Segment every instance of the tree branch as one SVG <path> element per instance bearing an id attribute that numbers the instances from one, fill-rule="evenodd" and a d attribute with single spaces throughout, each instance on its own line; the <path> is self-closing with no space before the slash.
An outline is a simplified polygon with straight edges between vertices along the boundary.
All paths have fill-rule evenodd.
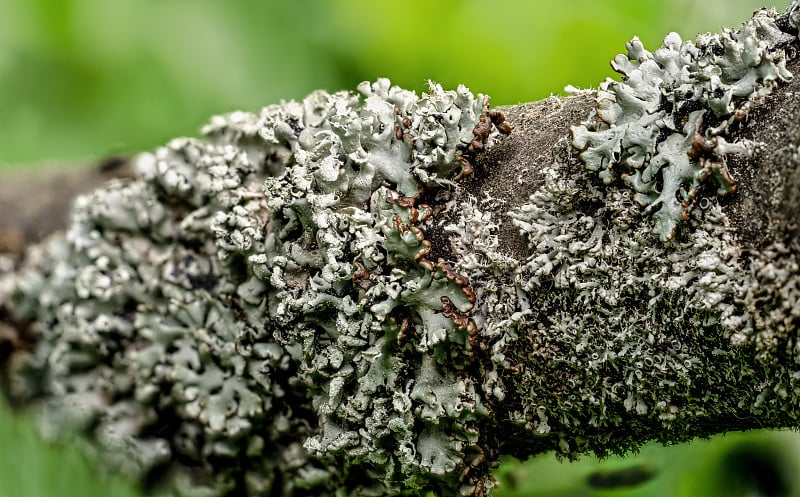
<path id="1" fill-rule="evenodd" d="M 120 157 L 112 157 L 91 165 L 64 165 L 42 169 L 31 170 L 27 168 L 6 172 L 0 178 L 0 212 L 4 213 L 0 219 L 0 253 L 17 255 L 23 252 L 26 245 L 34 244 L 66 225 L 71 204 L 75 196 L 89 192 L 101 186 L 112 178 L 121 178 L 132 177 L 131 167 L 127 159 Z"/>
<path id="2" fill-rule="evenodd" d="M 314 93 L 304 101 L 216 118 L 205 129 L 206 140 L 181 139 L 137 159 L 137 177 L 113 182 L 77 200 L 66 235 L 29 248 L 21 265 L 0 278 L 1 320 L 16 333 L 6 356 L 5 390 L 12 399 L 32 408 L 53 433 L 80 431 L 92 438 L 107 462 L 150 483 L 163 480 L 187 493 L 243 494 L 401 493 L 480 494 L 493 486 L 489 472 L 502 454 L 524 457 L 553 449 L 563 456 L 629 451 L 650 440 L 674 442 L 731 430 L 798 425 L 798 335 L 800 284 L 797 231 L 800 202 L 800 109 L 797 48 L 798 2 L 784 16 L 761 11 L 739 31 L 699 37 L 693 45 L 671 36 L 652 54 L 634 39 L 613 65 L 624 77 L 590 92 L 490 111 L 487 99 L 461 88 L 450 93 L 435 85 L 422 98 L 381 81 L 359 87 L 363 100 L 350 93 Z M 37 232 L 41 216 L 15 218 L 17 233 Z M 15 189 L 1 196 L 21 210 L 31 199 Z"/>

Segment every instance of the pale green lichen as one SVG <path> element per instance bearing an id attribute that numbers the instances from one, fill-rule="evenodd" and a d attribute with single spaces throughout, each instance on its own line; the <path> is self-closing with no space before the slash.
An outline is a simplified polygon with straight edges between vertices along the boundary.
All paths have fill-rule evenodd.
<path id="1" fill-rule="evenodd" d="M 467 175 L 492 126 L 486 97 L 434 87 L 422 98 L 381 81 L 359 87 L 362 94 L 317 92 L 304 100 L 213 119 L 202 140 L 182 139 L 139 159 L 139 178 L 115 182 L 77 201 L 68 233 L 29 253 L 25 269 L 0 282 L 0 298 L 20 321 L 31 318 L 38 345 L 30 359 L 11 364 L 11 396 L 34 405 L 48 430 L 87 433 L 108 462 L 151 483 L 163 478 L 183 495 L 417 495 L 431 489 L 442 495 L 478 493 L 492 486 L 488 471 L 501 453 L 525 456 L 554 449 L 562 456 L 626 451 L 654 438 L 670 443 L 732 427 L 794 424 L 800 397 L 796 330 L 800 324 L 797 243 L 776 243 L 761 252 L 742 251 L 719 196 L 734 188 L 725 155 L 748 152 L 754 144 L 724 141 L 741 117 L 778 82 L 790 79 L 782 46 L 798 33 L 780 33 L 774 12 L 760 11 L 743 29 L 683 43 L 673 35 L 653 54 L 634 41 L 616 64 L 626 77 L 622 83 L 607 82 L 599 93 L 599 119 L 575 128 L 552 148 L 553 158 L 521 172 L 536 180 L 523 201 L 507 209 L 511 191 L 470 193 L 452 182 Z M 519 234 L 523 250 L 503 245 L 509 223 Z M 797 0 L 784 20 L 797 28 Z"/>
<path id="2" fill-rule="evenodd" d="M 710 192 L 722 195 L 735 191 L 736 185 L 727 167 L 726 156 L 730 154 L 750 154 L 754 144 L 728 144 L 721 135 L 731 126 L 745 119 L 750 105 L 769 94 L 778 83 L 792 77 L 785 65 L 785 51 L 776 48 L 789 42 L 794 38 L 777 27 L 775 11 L 759 11 L 738 31 L 723 30 L 721 34 L 700 35 L 695 42 L 683 42 L 675 32 L 668 35 L 659 49 L 650 53 L 636 37 L 627 44 L 628 54 L 616 56 L 611 66 L 624 77 L 622 81 L 606 80 L 597 92 L 597 117 L 572 129 L 573 145 L 581 150 L 580 156 L 589 170 L 597 171 L 604 182 L 609 184 L 620 178 L 637 192 L 635 200 L 653 215 L 655 231 L 663 241 L 674 237 L 680 223 L 699 200 L 701 186 L 710 182 Z"/>
<path id="3" fill-rule="evenodd" d="M 432 212 L 419 198 L 469 173 L 469 159 L 489 134 L 488 96 L 473 96 L 464 86 L 449 92 L 434 84 L 422 97 L 381 80 L 359 86 L 361 94 L 316 92 L 302 101 L 268 107 L 258 114 L 239 112 L 216 118 L 204 129 L 205 140 L 181 139 L 138 159 L 138 179 L 116 182 L 77 200 L 66 237 L 56 237 L 14 282 L 14 310 L 20 318 L 36 317 L 37 349 L 26 365 L 18 366 L 12 396 L 34 400 L 46 428 L 57 433 L 81 430 L 94 439 L 104 459 L 143 479 L 164 475 L 185 495 L 319 495 L 343 492 L 354 495 L 405 494 L 437 489 L 442 495 L 473 491 L 486 470 L 467 480 L 470 462 L 483 450 L 478 420 L 489 416 L 482 390 L 472 379 L 474 322 L 468 316 L 475 299 L 467 280 L 444 263 L 426 259 L 431 247 L 418 227 Z"/>
<path id="4" fill-rule="evenodd" d="M 523 456 L 551 450 L 570 458 L 591 451 L 601 454 L 637 449 L 644 440 L 656 439 L 671 443 L 714 432 L 724 423 L 742 419 L 741 426 L 793 426 L 800 399 L 797 368 L 798 276 L 797 243 L 778 243 L 761 252 L 743 249 L 719 196 L 731 189 L 724 156 L 751 148 L 753 144 L 729 144 L 724 138 L 738 125 L 732 115 L 716 115 L 707 98 L 702 103 L 677 92 L 655 74 L 686 74 L 718 48 L 759 47 L 762 64 L 754 67 L 749 59 L 723 53 L 705 60 L 731 60 L 725 74 L 754 75 L 750 94 L 729 93 L 733 112 L 753 106 L 779 81 L 789 81 L 784 49 L 797 33 L 777 33 L 776 13 L 760 11 L 740 32 L 700 36 L 697 44 L 679 44 L 673 35 L 656 55 L 638 52 L 629 65 L 650 67 L 631 70 L 625 83 L 609 83 L 598 93 L 606 98 L 604 112 L 615 112 L 611 125 L 594 122 L 576 128 L 556 146 L 552 161 L 517 173 L 529 175 L 535 187 L 523 204 L 506 210 L 503 192 L 473 189 L 474 196 L 457 190 L 447 210 L 453 215 L 446 221 L 455 269 L 477 282 L 474 318 L 482 337 L 489 337 L 490 368 L 484 370 L 483 390 L 490 393 L 496 384 L 503 399 L 495 407 L 502 452 Z M 509 221 L 519 229 L 528 251 L 513 251 L 499 242 Z M 697 53 L 699 58 L 680 59 L 680 53 Z M 582 150 L 580 157 L 572 157 L 573 144 Z M 512 153 L 525 146 L 517 143 L 506 149 Z M 647 108 L 646 95 L 653 95 L 653 107 Z M 676 194 L 685 195 L 686 206 L 677 201 Z M 784 196 L 773 191 L 774 203 Z"/>
<path id="5" fill-rule="evenodd" d="M 600 186 L 587 173 L 560 162 L 542 169 L 544 183 L 526 204 L 507 213 L 526 238 L 531 256 L 517 262 L 493 246 L 500 220 L 491 199 L 460 198 L 465 205 L 461 219 L 452 225 L 466 243 L 455 243 L 456 268 L 478 281 L 476 321 L 484 336 L 498 335 L 490 347 L 495 370 L 485 374 L 484 391 L 490 391 L 496 383 L 507 396 L 500 426 L 524 441 L 529 450 L 555 450 L 568 457 L 592 450 L 603 453 L 610 448 L 635 448 L 641 436 L 633 424 L 621 434 L 619 423 L 633 414 L 646 426 L 663 425 L 662 433 L 683 432 L 682 423 L 703 417 L 702 409 L 706 409 L 710 418 L 717 403 L 690 394 L 692 382 L 708 362 L 703 347 L 716 342 L 722 352 L 743 311 L 735 302 L 740 295 L 735 277 L 740 270 L 738 252 L 720 206 L 713 201 L 692 220 L 691 234 L 664 245 L 653 233 L 645 215 L 636 209 L 630 190 Z M 510 393 L 501 380 L 514 377 L 514 391 Z M 660 324 L 663 316 L 669 316 L 669 332 Z M 703 334 L 702 346 L 694 341 Z M 502 443 L 514 445 L 514 437 Z M 744 347 L 735 354 L 747 353 Z"/>

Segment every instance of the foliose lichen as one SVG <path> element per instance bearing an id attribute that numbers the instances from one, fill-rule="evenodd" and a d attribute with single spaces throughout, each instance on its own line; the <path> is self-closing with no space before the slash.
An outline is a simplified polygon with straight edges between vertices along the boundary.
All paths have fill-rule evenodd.
<path id="1" fill-rule="evenodd" d="M 419 226 L 434 213 L 422 200 L 471 173 L 471 160 L 484 146 L 496 124 L 507 133 L 501 114 L 488 111 L 488 97 L 470 93 L 464 86 L 450 92 L 433 83 L 422 97 L 381 80 L 360 85 L 358 94 L 315 92 L 303 100 L 264 108 L 259 114 L 239 112 L 215 118 L 203 129 L 204 139 L 181 138 L 137 160 L 138 178 L 114 183 L 76 200 L 66 237 L 54 237 L 15 279 L 11 299 L 19 319 L 35 318 L 36 349 L 27 360 L 13 366 L 12 396 L 33 402 L 46 430 L 55 433 L 80 431 L 94 440 L 103 459 L 150 483 L 165 479 L 182 495 L 379 495 L 414 494 L 433 489 L 443 495 L 468 494 L 488 482 L 485 465 L 472 464 L 483 453 L 480 420 L 488 417 L 486 393 L 476 381 L 476 325 L 469 315 L 476 298 L 468 280 L 443 260 L 429 261 L 430 245 Z"/>
<path id="2" fill-rule="evenodd" d="M 552 158 L 543 152 L 531 153 L 521 138 L 505 148 L 502 143 L 489 153 L 494 175 L 513 177 L 499 183 L 475 178 L 477 186 L 456 191 L 445 210 L 450 216 L 431 221 L 449 233 L 454 268 L 475 283 L 476 302 L 472 317 L 488 343 L 489 365 L 484 373 L 483 391 L 491 392 L 496 378 L 500 380 L 502 400 L 493 405 L 499 433 L 499 453 L 523 456 L 553 450 L 564 457 L 635 450 L 647 439 L 672 443 L 715 432 L 734 419 L 738 426 L 795 426 L 800 397 L 798 368 L 798 243 L 781 241 L 761 251 L 745 249 L 728 216 L 735 197 L 723 203 L 719 196 L 734 187 L 724 156 L 749 150 L 753 143 L 727 143 L 731 131 L 747 124 L 736 119 L 736 109 L 753 111 L 770 88 L 790 80 L 784 49 L 796 47 L 797 30 L 778 32 L 778 14 L 761 10 L 740 31 L 699 37 L 697 44 L 681 44 L 671 35 L 665 47 L 650 56 L 635 47 L 626 82 L 608 83 L 600 91 L 610 123 L 599 120 L 579 126 L 552 147 Z M 683 84 L 663 85 L 669 78 L 708 70 L 713 59 L 719 67 L 717 91 L 696 101 Z M 529 198 L 509 207 L 508 185 L 531 189 Z M 518 250 L 505 232 L 509 223 L 518 229 L 526 248 Z M 733 54 L 743 47 L 759 47 L 760 62 Z M 509 119 L 529 120 L 538 114 L 521 109 L 509 113 Z M 741 94 L 731 88 L 747 76 L 751 92 Z M 694 82 L 691 90 L 701 96 L 710 82 Z M 773 203 L 792 195 L 775 191 Z M 531 155 L 540 159 L 533 170 L 528 164 Z M 501 164 L 506 156 L 520 164 Z"/>
<path id="3" fill-rule="evenodd" d="M 317 92 L 304 100 L 213 119 L 202 140 L 181 139 L 139 159 L 139 178 L 116 182 L 77 201 L 68 233 L 29 253 L 25 269 L 0 282 L 0 297 L 20 320 L 30 319 L 38 340 L 32 355 L 11 364 L 13 397 L 35 404 L 46 429 L 88 433 L 106 460 L 150 482 L 165 480 L 184 495 L 416 495 L 431 489 L 440 495 L 477 494 L 493 484 L 487 473 L 500 454 L 527 456 L 553 450 L 563 457 L 628 451 L 651 439 L 673 442 L 734 427 L 794 426 L 800 404 L 798 239 L 779 240 L 763 250 L 745 251 L 731 226 L 730 207 L 719 196 L 736 189 L 726 156 L 749 153 L 756 144 L 732 140 L 731 133 L 778 83 L 790 80 L 784 45 L 796 43 L 799 1 L 784 16 L 761 10 L 743 28 L 685 43 L 670 34 L 662 48 L 650 54 L 635 39 L 616 64 L 625 77 L 622 83 L 606 82 L 598 93 L 597 118 L 578 126 L 523 165 L 492 163 L 494 178 L 516 168 L 524 199 L 512 206 L 508 189 L 496 189 L 454 185 L 478 168 L 475 155 L 507 127 L 502 115 L 488 110 L 486 97 L 437 87 L 420 97 L 382 81 L 358 87 L 362 94 Z M 768 202 L 780 203 L 789 187 L 774 191 Z M 796 163 L 797 148 L 784 149 Z"/>
<path id="4" fill-rule="evenodd" d="M 728 194 L 736 190 L 736 181 L 727 166 L 726 157 L 731 154 L 751 154 L 754 143 L 728 143 L 723 136 L 728 129 L 745 120 L 752 104 L 768 95 L 777 84 L 792 77 L 786 67 L 786 53 L 780 48 L 795 38 L 776 26 L 777 12 L 762 10 L 738 30 L 698 36 L 696 42 L 684 41 L 675 33 L 668 34 L 663 45 L 654 52 L 647 51 L 637 37 L 627 44 L 627 55 L 618 55 L 611 63 L 613 69 L 622 75 L 622 81 L 606 80 L 597 91 L 596 117 L 572 129 L 572 144 L 581 151 L 580 156 L 588 170 L 596 171 L 606 184 L 621 180 L 636 192 L 635 201 L 654 217 L 654 230 L 663 241 L 675 237 L 680 224 L 703 196 Z"/>

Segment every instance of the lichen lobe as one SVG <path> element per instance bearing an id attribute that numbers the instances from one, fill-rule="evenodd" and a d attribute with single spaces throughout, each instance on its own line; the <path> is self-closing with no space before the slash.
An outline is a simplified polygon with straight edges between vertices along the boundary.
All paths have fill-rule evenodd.
<path id="1" fill-rule="evenodd" d="M 11 395 L 34 405 L 45 428 L 54 434 L 81 431 L 93 439 L 103 458 L 139 479 L 161 474 L 172 487 L 187 495 L 330 495 L 343 489 L 351 495 L 410 494 L 436 489 L 443 495 L 470 494 L 491 486 L 485 463 L 473 464 L 486 441 L 480 427 L 489 417 L 483 386 L 476 380 L 477 327 L 470 315 L 476 300 L 469 281 L 445 260 L 429 260 L 431 245 L 421 228 L 434 211 L 422 201 L 472 173 L 474 159 L 494 134 L 511 131 L 502 114 L 488 109 L 488 97 L 471 94 L 464 86 L 449 92 L 434 84 L 421 96 L 381 81 L 359 85 L 359 94 L 315 92 L 302 101 L 266 107 L 259 113 L 238 112 L 214 118 L 204 129 L 204 139 L 179 139 L 137 160 L 138 177 L 115 182 L 77 200 L 66 237 L 57 237 L 14 278 L 11 301 L 17 316 L 36 318 L 37 350 L 12 368 Z"/>
<path id="2" fill-rule="evenodd" d="M 773 97 L 796 86 L 788 67 L 796 67 L 797 31 L 778 31 L 781 19 L 774 12 L 760 11 L 739 31 L 699 37 L 696 43 L 684 43 L 672 35 L 652 54 L 633 41 L 628 55 L 616 60 L 624 81 L 553 103 L 547 118 L 574 116 L 569 106 L 596 95 L 590 120 L 573 127 L 571 135 L 532 139 L 530 148 L 516 140 L 537 134 L 550 122 L 525 122 L 527 109 L 548 108 L 545 101 L 520 107 L 507 114 L 520 132 L 492 148 L 478 163 L 498 170 L 468 182 L 446 210 L 456 268 L 478 283 L 475 320 L 483 336 L 500 335 L 490 346 L 494 369 L 486 372 L 485 392 L 490 390 L 493 373 L 506 382 L 502 400 L 495 405 L 501 452 L 523 456 L 552 450 L 568 458 L 592 451 L 602 455 L 633 450 L 649 439 L 672 443 L 717 432 L 724 427 L 752 428 L 756 420 L 770 420 L 771 426 L 792 426 L 798 402 L 795 365 L 797 243 L 791 223 L 796 213 L 776 216 L 798 202 L 796 196 L 762 188 L 754 192 L 746 177 L 769 173 L 767 184 L 796 181 L 795 115 L 786 110 L 786 129 L 746 133 L 750 118 L 770 105 L 782 105 Z M 735 223 L 748 221 L 748 210 L 737 213 L 744 191 L 762 213 L 766 197 L 778 210 L 764 212 L 770 223 L 770 247 L 752 245 L 737 232 Z M 768 157 L 790 158 L 779 166 L 754 171 L 760 150 L 756 137 L 771 133 L 783 137 Z"/>
<path id="3" fill-rule="evenodd" d="M 588 169 L 597 172 L 605 184 L 620 181 L 636 192 L 635 200 L 653 217 L 655 231 L 663 241 L 674 238 L 680 226 L 706 191 L 711 194 L 724 195 L 735 191 L 736 183 L 727 166 L 727 156 L 752 154 L 755 144 L 746 142 L 728 143 L 723 136 L 745 119 L 751 107 L 771 93 L 778 83 L 789 81 L 792 76 L 786 67 L 786 54 L 783 47 L 795 37 L 778 29 L 776 11 L 759 11 L 738 30 L 698 36 L 696 42 L 682 41 L 675 32 L 667 36 L 662 46 L 654 52 L 647 51 L 636 37 L 627 44 L 628 54 L 616 56 L 611 66 L 624 77 L 621 82 L 608 80 L 598 89 L 596 118 L 572 128 L 572 144 L 581 151 L 580 156 Z"/>

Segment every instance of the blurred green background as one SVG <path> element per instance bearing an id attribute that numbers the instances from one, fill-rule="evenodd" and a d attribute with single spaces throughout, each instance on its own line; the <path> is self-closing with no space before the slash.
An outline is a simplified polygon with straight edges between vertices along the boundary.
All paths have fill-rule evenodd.
<path id="1" fill-rule="evenodd" d="M 496 105 L 535 100 L 561 91 L 565 85 L 595 86 L 611 72 L 608 62 L 634 34 L 654 49 L 670 30 L 687 37 L 743 21 L 765 0 L 617 0 L 613 1 L 571 0 L 556 2 L 513 0 L 490 2 L 471 0 L 401 0 L 389 2 L 370 0 L 286 1 L 252 0 L 1 0 L 0 9 L 0 164 L 29 164 L 99 156 L 154 147 L 177 135 L 194 134 L 210 115 L 238 109 L 256 109 L 281 99 L 300 98 L 314 89 L 352 89 L 360 81 L 385 75 L 401 86 L 422 90 L 428 78 L 452 87 L 463 82 L 474 91 L 492 94 Z M 789 0 L 780 0 L 782 10 Z"/>
<path id="2" fill-rule="evenodd" d="M 534 100 L 562 91 L 566 84 L 590 88 L 612 74 L 608 62 L 634 34 L 653 49 L 670 30 L 687 37 L 744 21 L 764 0 L 614 0 L 525 1 L 427 0 L 232 1 L 212 0 L 0 0 L 0 170 L 72 163 L 154 147 L 175 136 L 196 134 L 210 115 L 240 109 L 256 110 L 262 105 L 303 96 L 314 89 L 353 89 L 359 81 L 384 76 L 403 86 L 421 91 L 427 78 L 451 87 L 463 82 L 474 91 L 491 94 L 495 105 Z M 523 464 L 509 460 L 499 470 L 500 497 L 657 496 L 763 496 L 800 495 L 800 441 L 795 434 L 786 432 L 731 435 L 667 448 L 647 445 L 640 455 L 600 462 L 590 457 L 565 465 L 546 455 Z M 136 496 L 136 492 L 123 482 L 101 477 L 74 446 L 49 445 L 39 441 L 29 420 L 13 416 L 0 404 L 0 497 L 88 496 Z M 780 0 L 776 7 L 784 10 L 790 1 Z"/>

